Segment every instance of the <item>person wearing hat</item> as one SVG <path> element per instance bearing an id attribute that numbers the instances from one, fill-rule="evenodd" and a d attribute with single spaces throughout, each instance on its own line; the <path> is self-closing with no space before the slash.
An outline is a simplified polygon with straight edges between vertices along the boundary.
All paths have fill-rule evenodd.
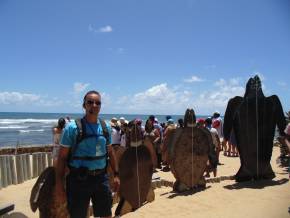
<path id="1" fill-rule="evenodd" d="M 111 123 L 111 128 L 112 134 L 111 132 L 112 140 L 112 144 L 113 148 L 115 146 L 119 146 L 121 143 L 121 129 L 119 125 L 118 124 L 118 119 L 114 117 L 111 120 L 110 125 Z"/>

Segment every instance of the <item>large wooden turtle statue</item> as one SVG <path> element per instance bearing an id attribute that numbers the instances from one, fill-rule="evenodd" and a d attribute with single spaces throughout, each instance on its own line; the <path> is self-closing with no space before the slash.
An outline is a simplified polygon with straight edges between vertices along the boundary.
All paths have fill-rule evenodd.
<path id="1" fill-rule="evenodd" d="M 148 194 L 151 190 L 151 183 L 153 171 L 153 166 L 150 153 L 148 149 L 144 144 L 142 138 L 142 134 L 141 127 L 132 121 L 129 126 L 130 130 L 127 139 L 126 143 L 128 144 L 128 147 L 121 157 L 119 164 L 120 188 L 120 201 L 117 208 L 116 207 L 115 215 L 122 215 L 126 213 L 134 210 L 142 206 L 144 202 L 149 201 Z"/>
<path id="2" fill-rule="evenodd" d="M 30 197 L 30 206 L 33 212 L 35 212 L 38 208 L 39 210 L 39 217 L 42 218 L 68 218 L 69 216 L 68 211 L 65 204 L 59 205 L 55 200 L 56 195 L 55 188 L 55 168 L 53 167 L 48 167 L 41 173 L 32 189 Z"/>
<path id="3" fill-rule="evenodd" d="M 206 182 L 203 176 L 206 168 L 209 153 L 210 149 L 210 145 L 212 145 L 212 139 L 207 130 L 196 127 L 196 119 L 195 114 L 193 109 L 187 109 L 184 118 L 184 122 L 185 124 L 184 128 L 178 128 L 171 134 L 168 145 L 170 167 L 173 174 L 176 179 L 173 189 L 179 192 L 199 186 L 205 187 Z"/>
<path id="4" fill-rule="evenodd" d="M 281 104 L 277 95 L 273 95 L 269 97 L 265 97 L 263 93 L 260 78 L 257 76 L 248 80 L 244 97 L 237 96 L 229 100 L 225 114 L 223 131 L 225 140 L 229 139 L 232 128 L 236 137 L 238 150 L 240 154 L 241 166 L 235 177 L 236 181 L 239 182 L 255 179 L 271 179 L 275 177 L 275 175 L 270 164 L 272 154 L 273 140 L 275 133 L 276 124 L 277 125 L 281 135 L 284 135 L 283 130 L 285 129 L 286 123 Z"/>

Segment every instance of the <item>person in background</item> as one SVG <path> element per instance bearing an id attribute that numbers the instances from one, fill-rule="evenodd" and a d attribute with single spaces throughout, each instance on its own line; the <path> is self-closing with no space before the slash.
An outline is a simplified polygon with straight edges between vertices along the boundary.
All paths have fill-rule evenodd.
<path id="1" fill-rule="evenodd" d="M 125 123 L 121 126 L 121 132 L 120 134 L 121 138 L 120 142 L 120 146 L 125 147 L 126 147 L 126 136 L 128 129 L 128 125 L 129 124 Z"/>
<path id="2" fill-rule="evenodd" d="M 172 119 L 172 116 L 171 115 L 167 115 L 166 117 L 166 121 L 169 121 L 167 120 Z"/>
<path id="3" fill-rule="evenodd" d="M 66 122 L 66 126 L 70 121 L 71 123 L 71 120 L 69 116 L 66 116 L 65 120 Z"/>
<path id="4" fill-rule="evenodd" d="M 120 117 L 118 121 L 118 124 L 121 128 L 124 124 L 128 124 L 128 122 L 124 117 Z"/>
<path id="5" fill-rule="evenodd" d="M 61 118 L 58 119 L 58 122 L 57 126 L 53 127 L 52 131 L 53 133 L 53 148 L 52 152 L 53 164 L 54 168 L 57 164 L 57 160 L 59 152 L 60 145 L 60 141 L 63 129 L 64 128 L 66 123 L 65 119 L 61 117 Z"/>
<path id="6" fill-rule="evenodd" d="M 164 166 L 162 170 L 162 171 L 166 172 L 170 171 L 170 162 L 169 158 L 168 149 L 169 140 L 171 136 L 176 128 L 176 126 L 173 119 L 171 118 L 167 120 L 166 128 L 164 132 L 164 136 L 163 141 L 161 145 L 162 158 L 162 162 Z"/>
<path id="7" fill-rule="evenodd" d="M 161 144 L 161 143 L 163 139 L 163 129 L 161 125 L 159 124 L 158 119 L 152 115 L 148 118 L 152 120 L 154 128 L 157 130 L 158 130 L 159 134 L 159 140 L 155 141 L 154 144 L 155 149 L 157 157 L 157 168 L 163 169 L 162 168 L 162 163 L 161 146 L 160 148 Z M 154 117 L 154 119 L 152 118 Z"/>
<path id="8" fill-rule="evenodd" d="M 219 125 L 218 126 L 217 125 L 215 129 L 217 130 L 219 138 L 220 138 L 221 141 L 223 137 L 223 121 L 221 117 L 220 118 L 220 113 L 217 111 L 213 113 L 212 119 L 212 123 L 214 123 L 215 120 L 218 120 L 219 121 Z"/>
<path id="9" fill-rule="evenodd" d="M 144 138 L 145 128 L 142 124 L 142 119 L 138 118 L 135 119 L 136 124 L 140 126 L 142 133 L 143 138 Z"/>
<path id="10" fill-rule="evenodd" d="M 184 122 L 182 118 L 181 118 L 179 119 L 178 120 L 178 124 L 177 128 L 184 128 Z"/>
<path id="11" fill-rule="evenodd" d="M 205 120 L 203 118 L 199 118 L 199 120 L 198 118 L 196 123 L 198 128 L 204 128 L 205 126 Z"/>
<path id="12" fill-rule="evenodd" d="M 56 181 L 55 190 L 57 194 L 56 201 L 59 204 L 65 204 L 67 198 L 68 207 L 70 218 L 83 218 L 87 217 L 87 213 L 90 201 L 91 199 L 93 206 L 93 211 L 94 217 L 112 217 L 112 193 L 109 184 L 109 180 L 107 170 L 107 164 L 109 163 L 114 173 L 113 184 L 113 191 L 117 192 L 120 184 L 118 168 L 114 151 L 111 145 L 111 129 L 109 124 L 99 118 L 99 114 L 101 107 L 101 96 L 98 92 L 93 90 L 86 93 L 83 99 L 83 107 L 85 110 L 85 116 L 81 119 L 85 137 L 81 141 L 77 140 L 79 135 L 79 129 L 76 122 L 71 122 L 66 126 L 62 136 L 58 162 L 56 169 Z M 70 169 L 66 179 L 66 186 L 64 185 L 65 177 L 65 169 L 67 165 Z"/>
<path id="13" fill-rule="evenodd" d="M 112 144 L 113 148 L 115 146 L 120 146 L 121 142 L 121 130 L 120 125 L 119 127 L 117 120 L 118 122 L 117 118 L 114 117 L 112 118 L 110 123 L 112 132 L 111 131 L 112 137 Z"/>
<path id="14" fill-rule="evenodd" d="M 212 137 L 213 145 L 214 143 L 213 154 L 214 154 L 216 159 L 217 159 L 217 164 L 219 164 L 219 160 L 217 155 L 218 153 L 217 147 L 219 146 L 220 142 L 218 135 L 218 133 L 216 129 L 212 127 L 212 121 L 211 117 L 207 117 L 209 118 L 205 119 L 205 123 L 204 128 L 207 128 L 209 130 Z M 216 177 L 217 173 L 217 166 L 210 166 L 214 169 L 213 170 L 214 177 Z M 206 177 L 210 177 L 209 171 L 209 167 L 207 167 L 206 172 Z M 210 163 L 208 160 L 208 165 L 210 165 Z M 200 128 L 202 128 L 201 126 Z"/>
<path id="15" fill-rule="evenodd" d="M 238 157 L 237 143 L 236 140 L 235 134 L 233 130 L 233 128 L 231 131 L 230 138 L 228 142 L 228 148 L 227 153 L 225 150 L 226 155 L 225 153 L 225 156 L 234 157 Z"/>
<path id="16" fill-rule="evenodd" d="M 214 121 L 213 119 L 212 125 L 212 129 L 214 129 L 217 131 L 211 130 L 210 130 L 216 137 L 216 141 L 213 141 L 217 144 L 215 145 L 216 147 L 216 151 L 218 162 L 218 164 L 220 164 L 219 159 L 219 154 L 222 149 L 221 141 L 220 140 L 221 138 L 219 137 L 217 129 L 221 126 L 221 124 L 220 120 L 216 119 Z"/>
<path id="17" fill-rule="evenodd" d="M 157 146 L 160 140 L 160 134 L 157 128 L 154 128 L 154 117 L 150 119 L 151 116 L 150 116 L 145 125 L 144 140 L 144 144 L 146 145 L 150 152 L 151 157 L 153 164 L 154 171 L 157 167 L 160 168 L 161 168 L 161 163 L 159 166 L 158 163 L 156 149 Z"/>
<path id="18" fill-rule="evenodd" d="M 290 154 L 290 124 L 289 122 L 284 131 L 285 135 L 285 142 L 288 148 L 288 157 Z M 289 176 L 290 179 L 290 160 L 289 162 L 288 170 Z M 290 206 L 288 212 L 290 213 Z"/>

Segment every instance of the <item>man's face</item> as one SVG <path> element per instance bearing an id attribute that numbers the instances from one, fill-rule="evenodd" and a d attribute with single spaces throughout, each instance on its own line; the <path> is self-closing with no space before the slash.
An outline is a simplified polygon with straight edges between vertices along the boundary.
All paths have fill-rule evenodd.
<path id="1" fill-rule="evenodd" d="M 96 94 L 89 94 L 88 96 L 87 94 L 84 104 L 84 109 L 86 110 L 86 114 L 97 115 L 99 114 L 101 107 L 101 96 L 100 96 Z"/>

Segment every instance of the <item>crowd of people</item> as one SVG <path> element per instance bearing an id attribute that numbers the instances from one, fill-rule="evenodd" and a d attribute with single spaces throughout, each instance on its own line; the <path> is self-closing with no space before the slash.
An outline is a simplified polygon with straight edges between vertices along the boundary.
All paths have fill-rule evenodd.
<path id="1" fill-rule="evenodd" d="M 143 139 L 148 138 L 153 146 L 154 154 L 152 151 L 152 157 L 154 169 L 160 169 L 163 171 L 169 171 L 170 169 L 167 150 L 168 136 L 172 130 L 179 128 L 184 128 L 184 122 L 182 118 L 178 119 L 176 123 L 170 114 L 166 116 L 166 122 L 159 122 L 157 118 L 153 115 L 150 115 L 143 126 L 143 120 L 137 118 L 130 121 L 130 122 L 123 117 L 118 118 L 112 117 L 109 123 L 111 132 L 111 143 L 113 147 L 116 146 L 128 147 L 129 146 L 126 142 L 126 133 L 128 130 L 130 123 L 135 123 L 141 126 Z M 200 128 L 207 128 L 211 133 L 216 152 L 217 158 L 219 161 L 219 154 L 222 150 L 225 156 L 234 157 L 238 157 L 238 152 L 234 132 L 232 131 L 230 139 L 227 141 L 223 140 L 223 121 L 219 112 L 215 111 L 212 116 L 205 119 L 201 118 L 197 119 L 196 126 Z M 53 165 L 56 166 L 57 162 L 57 158 L 59 151 L 61 135 L 65 126 L 69 124 L 71 118 L 67 117 L 66 118 L 60 117 L 57 124 L 53 129 Z M 209 176 L 208 172 L 206 176 Z"/>

